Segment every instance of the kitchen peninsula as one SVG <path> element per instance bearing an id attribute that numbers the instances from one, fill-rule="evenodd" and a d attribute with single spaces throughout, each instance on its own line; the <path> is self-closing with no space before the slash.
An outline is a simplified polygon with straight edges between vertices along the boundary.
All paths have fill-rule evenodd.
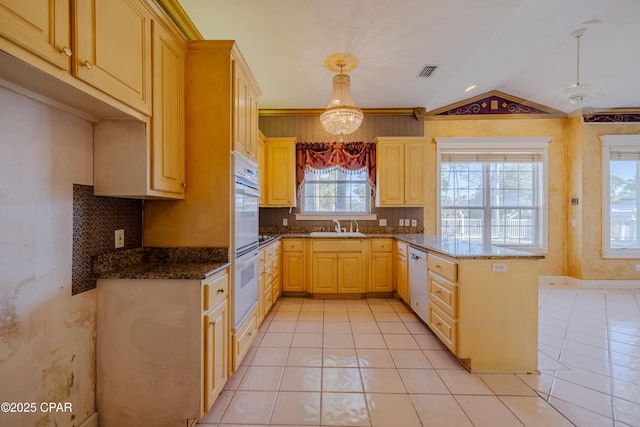
<path id="1" fill-rule="evenodd" d="M 407 287 L 407 246 L 419 249 L 428 254 L 428 269 L 425 273 L 424 285 L 428 296 L 428 317 L 424 319 L 436 335 L 469 370 L 475 372 L 537 372 L 537 323 L 538 283 L 537 260 L 543 259 L 543 255 L 494 246 L 486 246 L 457 239 L 421 234 L 367 234 L 357 237 L 342 237 L 338 234 L 324 236 L 305 234 L 281 234 L 283 252 L 282 283 L 284 295 L 340 296 L 340 280 L 344 280 L 340 270 L 340 259 L 361 259 L 363 264 L 349 263 L 362 271 L 362 276 L 352 274 L 347 278 L 362 277 L 360 287 L 342 287 L 352 290 L 341 296 L 375 295 L 372 285 L 380 274 L 373 261 L 374 244 L 388 239 L 393 245 L 391 269 L 392 290 L 411 306 L 408 295 L 403 295 L 402 289 Z M 336 289 L 330 294 L 322 294 L 313 284 L 320 267 L 326 278 L 327 272 L 336 271 Z M 286 261 L 290 246 L 300 262 L 292 263 Z M 323 248 L 328 245 L 333 249 L 329 257 L 326 252 L 315 252 L 315 248 Z M 297 278 L 296 283 L 287 283 L 293 278 Z"/>

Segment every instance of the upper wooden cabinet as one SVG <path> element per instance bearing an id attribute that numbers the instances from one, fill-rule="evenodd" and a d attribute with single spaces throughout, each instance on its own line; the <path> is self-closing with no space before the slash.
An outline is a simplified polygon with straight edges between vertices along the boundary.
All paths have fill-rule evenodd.
<path id="1" fill-rule="evenodd" d="M 427 161 L 426 157 L 427 151 L 426 139 L 418 137 L 380 137 L 376 139 L 377 175 L 376 206 L 424 206 L 426 199 L 427 172 L 426 167 Z"/>
<path id="2" fill-rule="evenodd" d="M 74 4 L 75 54 L 72 68 L 77 77 L 123 101 L 146 114 L 151 114 L 151 28 L 152 16 L 150 12 L 141 2 L 134 0 L 76 0 Z"/>
<path id="3" fill-rule="evenodd" d="M 185 194 L 185 111 L 184 76 L 185 69 L 186 43 L 156 20 L 153 24 L 153 93 L 153 116 L 144 120 L 103 120 L 94 126 L 94 194 L 102 196 L 109 196 L 139 198 L 183 199 Z"/>
<path id="4" fill-rule="evenodd" d="M 241 57 L 234 57 L 232 60 L 233 88 L 233 147 L 234 151 L 248 158 L 253 161 L 257 162 L 258 140 L 258 98 L 261 92 L 251 72 L 244 61 Z"/>
<path id="5" fill-rule="evenodd" d="M 261 207 L 265 206 L 266 202 L 266 184 L 267 180 L 266 169 L 266 138 L 262 132 L 258 131 L 258 138 L 257 157 L 258 165 L 259 187 L 259 206 Z"/>
<path id="6" fill-rule="evenodd" d="M 266 199 L 262 205 L 266 207 L 296 207 L 296 137 L 284 137 L 282 138 L 266 138 L 265 143 L 266 182 L 264 186 L 266 194 Z"/>
<path id="7" fill-rule="evenodd" d="M 72 53 L 70 23 L 70 0 L 3 0 L 0 4 L 0 34 L 23 49 L 53 65 L 67 71 L 71 70 L 71 59 Z"/>
<path id="8" fill-rule="evenodd" d="M 38 68 L 54 65 L 54 69 L 45 71 L 74 84 L 72 80 L 65 79 L 63 73 L 71 75 L 104 93 L 146 115 L 150 115 L 152 107 L 151 81 L 152 35 L 151 28 L 153 15 L 145 3 L 138 0 L 74 0 L 72 5 L 71 0 L 3 0 L 0 4 L 0 35 L 15 46 L 0 45 L 3 50 Z"/>

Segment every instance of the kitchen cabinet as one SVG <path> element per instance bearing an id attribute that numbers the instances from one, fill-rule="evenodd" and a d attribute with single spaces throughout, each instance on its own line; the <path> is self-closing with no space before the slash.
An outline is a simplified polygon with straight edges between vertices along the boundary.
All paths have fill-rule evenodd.
<path id="1" fill-rule="evenodd" d="M 189 125 L 185 127 L 186 151 L 186 193 L 184 202 L 172 203 L 153 201 L 145 202 L 143 239 L 148 246 L 202 246 L 229 247 L 233 254 L 233 216 L 234 195 L 232 191 L 235 160 L 240 154 L 234 151 L 234 129 L 232 118 L 234 111 L 234 86 L 233 69 L 242 68 L 248 76 L 248 68 L 235 41 L 219 40 L 188 41 L 185 68 L 185 112 Z"/>
<path id="2" fill-rule="evenodd" d="M 266 138 L 262 132 L 258 130 L 258 141 L 257 154 L 258 170 L 259 192 L 259 207 L 266 207 L 266 202 L 267 198 L 266 193 L 267 180 L 266 167 Z"/>
<path id="3" fill-rule="evenodd" d="M 405 303 L 410 304 L 408 288 L 408 245 L 405 243 L 400 241 L 396 241 L 396 293 Z"/>
<path id="4" fill-rule="evenodd" d="M 229 277 L 226 269 L 205 279 L 199 280 L 151 279 L 99 279 L 97 283 L 97 321 L 96 354 L 97 376 L 96 397 L 101 427 L 133 425 L 143 419 L 147 425 L 184 426 L 186 420 L 194 422 L 207 412 L 226 383 L 229 371 Z"/>
<path id="5" fill-rule="evenodd" d="M 264 204 L 265 207 L 294 207 L 297 205 L 296 190 L 296 137 L 284 137 L 282 138 L 266 138 L 265 142 L 266 184 L 266 200 Z"/>
<path id="6" fill-rule="evenodd" d="M 153 25 L 153 36 L 154 60 L 153 67 L 154 115 L 150 118 L 146 117 L 142 120 L 131 119 L 103 120 L 94 125 L 94 194 L 100 196 L 108 196 L 153 199 L 183 199 L 185 195 L 185 108 L 184 83 L 185 43 L 179 36 L 157 21 Z"/>
<path id="7" fill-rule="evenodd" d="M 393 246 L 393 239 L 389 238 L 375 238 L 370 241 L 371 246 L 370 267 L 370 279 L 369 292 L 393 292 L 393 275 L 394 271 Z"/>
<path id="8" fill-rule="evenodd" d="M 457 263 L 432 254 L 428 254 L 428 280 L 429 308 L 428 323 L 431 329 L 448 348 L 455 354 L 457 354 L 458 346 L 458 285 L 456 284 L 457 276 Z"/>
<path id="9" fill-rule="evenodd" d="M 258 301 L 257 312 L 256 316 L 258 325 L 262 322 L 266 313 L 265 306 L 266 301 L 264 296 L 266 277 L 265 268 L 266 248 L 260 248 L 258 255 Z"/>
<path id="10" fill-rule="evenodd" d="M 279 249 L 280 241 L 275 241 L 261 248 L 259 252 L 258 267 L 258 278 L 259 286 L 258 290 L 259 298 L 258 305 L 257 322 L 259 326 L 271 308 L 273 304 L 281 294 L 280 275 L 280 253 Z"/>
<path id="11" fill-rule="evenodd" d="M 261 93 L 256 81 L 243 60 L 235 59 L 232 61 L 233 95 L 233 147 L 234 151 L 257 163 L 258 135 L 258 98 Z"/>
<path id="12" fill-rule="evenodd" d="M 390 207 L 395 206 L 399 207 L 406 206 L 424 206 L 426 201 L 427 169 L 427 146 L 425 138 L 411 137 L 379 137 L 375 139 L 376 145 L 377 175 L 376 206 Z"/>
<path id="13" fill-rule="evenodd" d="M 363 241 L 359 239 L 311 239 L 311 293 L 364 293 L 364 272 Z"/>
<path id="14" fill-rule="evenodd" d="M 237 371 L 243 360 L 246 356 L 257 335 L 258 330 L 257 315 L 257 307 L 255 307 L 237 328 L 232 338 L 233 344 L 233 372 Z"/>
<path id="15" fill-rule="evenodd" d="M 271 281 L 272 303 L 275 303 L 282 294 L 282 284 L 280 270 L 281 270 L 280 265 L 281 257 L 280 244 L 279 240 L 271 245 L 272 249 L 271 260 Z"/>
<path id="16" fill-rule="evenodd" d="M 152 15 L 142 2 L 134 0 L 95 0 L 91 1 L 75 1 L 73 10 L 74 14 L 74 39 L 73 70 L 76 77 L 132 106 L 147 115 L 151 115 L 151 80 L 152 36 L 151 29 Z"/>
<path id="17" fill-rule="evenodd" d="M 29 1 L 19 0 L 5 0 L 0 7 L 2 11 L 0 15 L 0 35 L 22 49 L 56 67 L 67 71 L 71 71 L 71 59 L 72 53 L 70 23 L 70 0 L 33 0 Z"/>
<path id="18" fill-rule="evenodd" d="M 282 292 L 295 292 L 297 293 L 306 292 L 305 281 L 305 260 L 304 239 L 282 238 L 282 273 L 281 277 L 282 283 Z"/>
<path id="19" fill-rule="evenodd" d="M 151 75 L 152 41 L 151 25 L 154 19 L 170 21 L 158 8 L 155 3 L 138 0 L 103 0 L 83 1 L 57 0 L 5 0 L 0 7 L 0 50 L 22 61 L 22 71 L 16 63 L 10 66 L 11 79 L 21 86 L 68 106 L 76 113 L 88 113 L 89 118 L 135 116 L 139 113 L 148 116 L 152 113 Z M 23 66 L 28 63 L 32 68 Z"/>

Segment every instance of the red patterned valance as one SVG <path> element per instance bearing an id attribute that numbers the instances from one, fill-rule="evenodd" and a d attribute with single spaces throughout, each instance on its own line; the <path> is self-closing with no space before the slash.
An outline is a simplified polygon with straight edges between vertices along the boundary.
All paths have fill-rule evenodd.
<path id="1" fill-rule="evenodd" d="M 296 182 L 298 190 L 304 182 L 304 175 L 307 168 L 319 169 L 319 170 L 338 166 L 346 170 L 356 170 L 366 167 L 370 185 L 375 189 L 376 169 L 376 148 L 375 143 L 355 142 L 318 142 L 314 143 L 308 142 L 296 143 Z"/>

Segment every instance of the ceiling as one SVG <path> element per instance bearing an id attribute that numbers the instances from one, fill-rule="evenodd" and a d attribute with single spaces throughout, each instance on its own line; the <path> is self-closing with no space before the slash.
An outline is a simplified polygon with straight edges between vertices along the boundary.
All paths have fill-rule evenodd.
<path id="1" fill-rule="evenodd" d="M 584 102 L 584 107 L 599 108 L 640 107 L 640 0 L 178 0 L 181 5 L 205 39 L 235 39 L 263 91 L 260 101 L 261 109 L 325 109 L 329 100 L 333 72 L 324 67 L 323 62 L 331 54 L 345 52 L 357 57 L 359 64 L 350 74 L 353 99 L 359 108 L 404 108 L 423 107 L 430 111 L 494 90 L 500 91 L 566 112 L 578 108 L 561 97 L 562 90 L 576 82 L 576 39 L 570 34 L 581 26 L 588 29 L 581 39 L 580 83 L 594 84 L 598 96 Z M 417 77 L 424 65 L 437 65 L 437 69 L 429 78 Z M 476 85 L 475 89 L 465 92 L 470 85 Z"/>

